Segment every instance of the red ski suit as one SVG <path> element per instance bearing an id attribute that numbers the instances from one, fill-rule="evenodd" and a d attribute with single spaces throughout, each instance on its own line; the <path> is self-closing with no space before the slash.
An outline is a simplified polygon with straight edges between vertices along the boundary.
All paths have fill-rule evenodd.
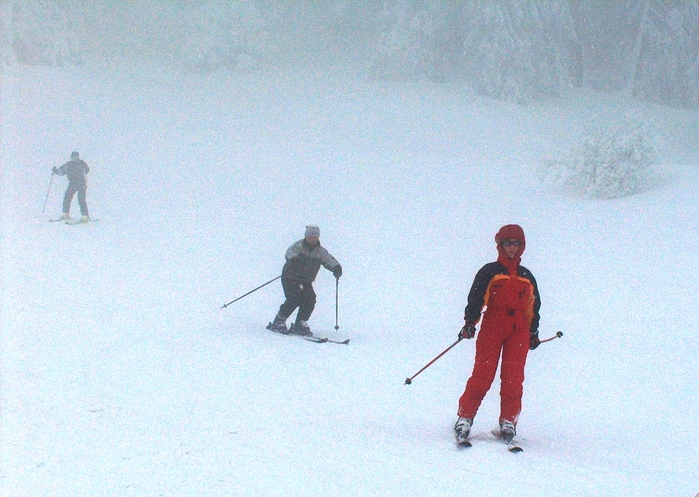
<path id="1" fill-rule="evenodd" d="M 468 304 L 465 310 L 465 323 L 476 325 L 484 308 L 480 329 L 476 342 L 476 354 L 473 372 L 459 401 L 458 416 L 473 420 L 483 399 L 493 382 L 501 356 L 501 406 L 499 422 L 510 421 L 516 425 L 521 409 L 525 365 L 532 333 L 538 335 L 540 299 L 536 282 L 529 270 L 519 264 L 525 247 L 525 238 L 522 228 L 516 225 L 506 225 L 499 231 L 495 238 L 499 254 L 498 261 L 486 265 L 477 273 L 468 297 Z M 520 244 L 514 258 L 509 259 L 500 242 L 512 239 L 520 240 Z"/>

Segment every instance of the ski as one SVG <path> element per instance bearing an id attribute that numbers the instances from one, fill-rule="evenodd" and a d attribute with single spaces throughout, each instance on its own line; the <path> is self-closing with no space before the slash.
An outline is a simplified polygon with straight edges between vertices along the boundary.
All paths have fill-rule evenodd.
<path id="1" fill-rule="evenodd" d="M 514 441 L 507 442 L 502 439 L 498 430 L 492 430 L 492 435 L 497 439 L 503 443 L 507 445 L 508 451 L 512 453 L 519 453 L 523 452 L 523 448 L 515 443 Z"/>
<path id="2" fill-rule="evenodd" d="M 61 217 L 62 218 L 52 219 L 47 220 L 50 222 L 65 222 L 65 224 L 73 225 L 78 224 L 85 224 L 89 222 L 99 221 L 99 219 L 90 219 L 87 221 L 83 222 L 81 219 L 69 218 L 68 219 Z"/>
<path id="3" fill-rule="evenodd" d="M 457 448 L 459 449 L 463 449 L 472 447 L 472 443 L 469 440 L 465 439 L 461 439 L 457 437 L 456 442 Z"/>
<path id="4" fill-rule="evenodd" d="M 347 344 L 349 345 L 350 339 L 342 340 L 344 341 L 335 340 L 325 337 L 321 337 L 310 335 L 306 336 L 293 333 L 284 333 L 271 329 L 271 322 L 266 328 L 266 329 L 278 334 L 282 335 L 287 336 L 297 337 L 310 342 L 317 343 Z"/>
<path id="5" fill-rule="evenodd" d="M 317 343 L 345 344 L 349 344 L 350 339 L 342 340 L 344 341 L 334 340 L 326 337 L 308 336 L 303 336 L 299 335 L 289 334 L 289 336 L 298 336 L 303 339 L 309 341 Z"/>
<path id="6" fill-rule="evenodd" d="M 508 443 L 504 441 L 494 432 L 493 433 L 499 441 L 507 445 L 508 451 L 512 453 L 519 453 L 523 452 L 523 448 L 513 442 Z M 459 439 L 457 436 L 456 441 L 456 447 L 460 450 L 472 447 L 472 441 L 465 439 Z"/>
<path id="7" fill-rule="evenodd" d="M 333 340 L 328 338 L 324 338 L 327 343 L 340 344 L 348 344 L 350 343 L 350 339 L 346 339 L 341 341 L 337 340 Z"/>
<path id="8" fill-rule="evenodd" d="M 65 222 L 65 224 L 70 225 L 87 224 L 91 222 L 95 222 L 100 220 L 98 219 L 89 219 L 88 221 L 76 220 L 69 220 Z"/>

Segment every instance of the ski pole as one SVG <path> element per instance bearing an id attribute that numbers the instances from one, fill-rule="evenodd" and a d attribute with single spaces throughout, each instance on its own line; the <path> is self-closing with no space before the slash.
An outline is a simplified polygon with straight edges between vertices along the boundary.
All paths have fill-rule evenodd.
<path id="1" fill-rule="evenodd" d="M 225 308 L 235 302 L 260 289 L 269 284 L 275 281 L 280 278 L 281 278 L 281 275 L 280 275 L 250 291 L 243 295 L 222 306 L 221 309 Z"/>
<path id="2" fill-rule="evenodd" d="M 563 335 L 564 334 L 560 331 L 557 331 L 555 335 L 551 337 L 540 341 L 540 345 L 541 343 L 545 343 L 553 340 L 557 338 L 561 338 Z"/>
<path id="3" fill-rule="evenodd" d="M 42 213 L 46 211 L 45 210 L 49 196 L 50 191 L 51 189 L 53 178 L 55 174 L 55 173 L 52 172 L 50 182 L 46 196 L 45 202 L 42 211 Z"/>
<path id="4" fill-rule="evenodd" d="M 406 386 L 411 384 L 413 379 L 421 373 L 435 362 L 455 346 L 463 339 L 459 337 L 459 339 L 442 352 L 428 363 L 421 369 L 411 377 L 405 379 Z"/>
<path id="5" fill-rule="evenodd" d="M 339 283 L 339 278 L 340 277 L 336 278 L 336 295 L 335 304 L 336 318 L 335 331 L 339 330 L 338 319 L 338 297 L 339 289 L 338 291 Z"/>

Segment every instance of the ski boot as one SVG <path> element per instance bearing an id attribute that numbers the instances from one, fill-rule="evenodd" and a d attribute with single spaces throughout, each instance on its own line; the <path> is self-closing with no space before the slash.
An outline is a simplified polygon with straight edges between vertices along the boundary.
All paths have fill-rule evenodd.
<path id="1" fill-rule="evenodd" d="M 500 431 L 499 435 L 502 441 L 506 443 L 511 443 L 516 433 L 515 425 L 511 421 L 505 420 L 500 423 Z"/>
<path id="2" fill-rule="evenodd" d="M 286 323 L 286 319 L 278 314 L 275 318 L 274 321 L 269 323 L 266 328 L 271 331 L 283 334 L 289 334 L 289 330 L 287 328 Z"/>
<path id="3" fill-rule="evenodd" d="M 302 336 L 313 336 L 307 321 L 300 321 L 293 324 L 289 330 L 289 334 L 296 334 Z"/>
<path id="4" fill-rule="evenodd" d="M 465 443 L 470 434 L 471 429 L 472 425 L 472 419 L 467 418 L 459 417 L 454 427 L 455 436 L 456 436 L 457 443 Z"/>

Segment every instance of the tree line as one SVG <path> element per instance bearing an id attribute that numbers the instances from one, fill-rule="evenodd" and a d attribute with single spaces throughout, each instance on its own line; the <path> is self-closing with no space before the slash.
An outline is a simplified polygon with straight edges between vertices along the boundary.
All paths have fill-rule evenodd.
<path id="1" fill-rule="evenodd" d="M 111 2 L 104 0 L 0 0 L 0 52 L 3 64 L 58 65 L 85 64 L 98 57 L 151 56 L 168 57 L 192 71 L 211 71 L 223 67 L 233 70 L 255 70 L 273 65 L 338 62 L 361 63 L 370 79 L 393 81 L 426 81 L 468 85 L 484 96 L 520 103 L 560 95 L 572 86 L 625 93 L 638 99 L 691 109 L 699 106 L 699 0 L 432 0 L 299 0 L 292 2 L 281 0 L 232 1 L 214 0 Z"/>

